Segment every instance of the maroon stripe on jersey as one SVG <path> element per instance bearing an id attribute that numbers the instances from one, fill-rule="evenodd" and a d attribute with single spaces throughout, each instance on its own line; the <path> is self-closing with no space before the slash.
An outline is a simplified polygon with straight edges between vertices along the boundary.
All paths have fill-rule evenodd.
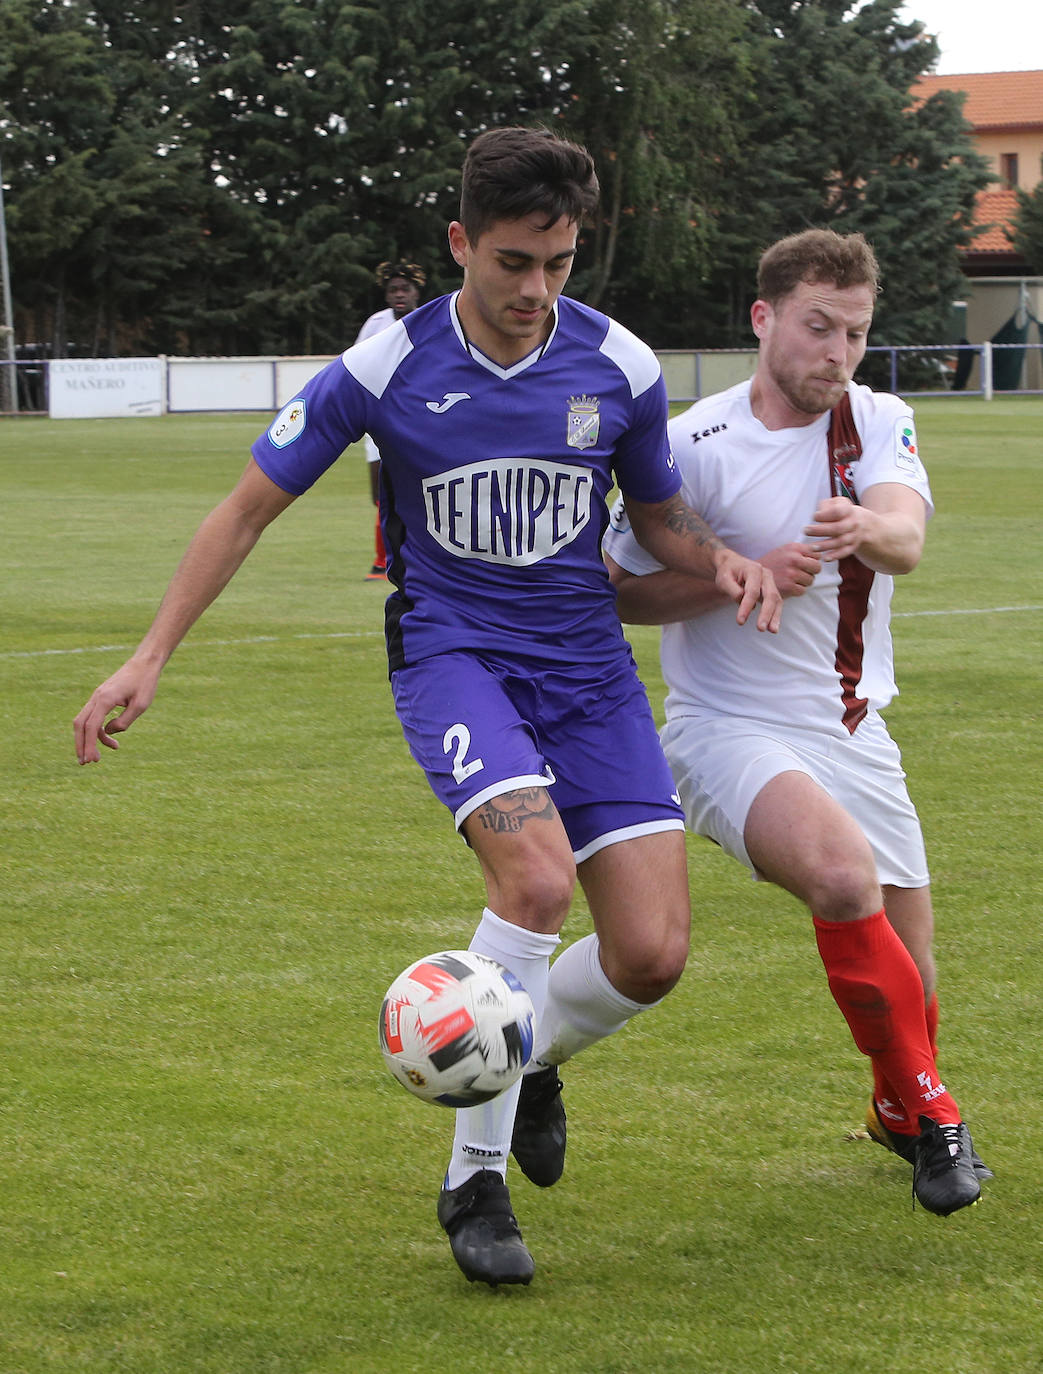
<path id="1" fill-rule="evenodd" d="M 852 735 L 868 711 L 868 699 L 858 697 L 855 690 L 862 677 L 864 655 L 863 624 L 867 614 L 869 598 L 875 573 L 853 555 L 841 560 L 838 565 L 841 578 L 838 595 L 838 624 L 835 666 L 839 674 L 844 711 L 843 723 Z M 849 396 L 846 392 L 831 414 L 827 440 L 832 494 L 844 496 L 857 503 L 850 466 L 861 458 L 862 451 L 861 440 L 854 422 Z"/>
<path id="2" fill-rule="evenodd" d="M 840 677 L 844 710 L 843 723 L 852 735 L 868 711 L 868 699 L 857 697 L 855 689 L 862 676 L 864 652 L 862 626 L 867 613 L 869 597 L 874 578 L 874 572 L 852 555 L 839 561 L 841 580 L 838 595 L 838 623 L 836 667 Z"/>

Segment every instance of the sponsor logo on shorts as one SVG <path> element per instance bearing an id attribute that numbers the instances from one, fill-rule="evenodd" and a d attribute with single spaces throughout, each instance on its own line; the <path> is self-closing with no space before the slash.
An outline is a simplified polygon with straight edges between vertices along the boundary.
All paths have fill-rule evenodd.
<path id="1" fill-rule="evenodd" d="M 541 561 L 576 539 L 591 517 L 592 472 L 587 468 L 535 459 L 496 459 L 482 463 L 471 463 L 425 479 L 423 487 L 428 531 L 443 549 L 456 557 L 525 567 Z"/>

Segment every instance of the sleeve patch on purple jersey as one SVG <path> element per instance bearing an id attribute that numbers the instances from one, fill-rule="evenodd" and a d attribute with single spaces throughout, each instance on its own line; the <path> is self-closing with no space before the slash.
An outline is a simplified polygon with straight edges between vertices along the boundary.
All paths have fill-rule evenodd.
<path id="1" fill-rule="evenodd" d="M 298 398 L 285 405 L 268 430 L 268 437 L 273 446 L 280 449 L 284 448 L 295 441 L 303 432 L 306 424 L 306 406 L 304 398 Z"/>

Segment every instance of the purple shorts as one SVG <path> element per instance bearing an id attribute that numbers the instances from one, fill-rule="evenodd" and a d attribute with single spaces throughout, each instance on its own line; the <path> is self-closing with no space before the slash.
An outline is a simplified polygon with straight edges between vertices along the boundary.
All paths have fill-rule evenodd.
<path id="1" fill-rule="evenodd" d="M 643 685 L 627 648 L 613 664 L 550 669 L 496 657 L 454 651 L 396 670 L 391 679 L 396 708 L 410 750 L 426 774 L 434 793 L 452 813 L 457 827 L 489 798 L 526 787 L 546 785 L 561 817 L 578 863 L 606 845 L 638 835 L 684 827 L 684 817 Z"/>

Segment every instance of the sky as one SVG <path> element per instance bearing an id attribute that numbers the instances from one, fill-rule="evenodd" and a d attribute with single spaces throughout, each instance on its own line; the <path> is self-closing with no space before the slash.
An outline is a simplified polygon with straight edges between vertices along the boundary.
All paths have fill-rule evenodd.
<path id="1" fill-rule="evenodd" d="M 1043 7 L 1038 0 L 905 0 L 899 15 L 905 21 L 920 20 L 939 42 L 941 57 L 935 70 L 941 75 L 996 71 L 1043 70 Z"/>

